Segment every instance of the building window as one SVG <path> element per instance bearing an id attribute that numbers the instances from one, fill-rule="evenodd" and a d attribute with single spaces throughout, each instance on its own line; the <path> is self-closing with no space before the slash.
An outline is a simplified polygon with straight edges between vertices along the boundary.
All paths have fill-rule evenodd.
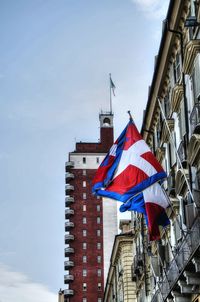
<path id="1" fill-rule="evenodd" d="M 99 217 L 97 217 L 97 224 L 100 224 L 101 222 L 101 218 Z"/>
<path id="2" fill-rule="evenodd" d="M 181 75 L 181 57 L 180 53 L 177 53 L 176 56 L 174 64 L 174 78 L 176 84 L 179 80 Z"/>
<path id="3" fill-rule="evenodd" d="M 83 162 L 85 165 L 86 161 L 86 157 L 83 157 Z"/>
<path id="4" fill-rule="evenodd" d="M 102 283 L 98 283 L 98 291 L 100 291 L 102 289 L 101 284 Z"/>
<path id="5" fill-rule="evenodd" d="M 96 158 L 96 163 L 99 164 L 99 157 Z"/>
<path id="6" fill-rule="evenodd" d="M 102 197 L 98 195 L 98 196 L 95 197 L 98 199 L 100 199 Z"/>
<path id="7" fill-rule="evenodd" d="M 83 298 L 82 302 L 87 302 L 87 298 Z"/>
<path id="8" fill-rule="evenodd" d="M 193 93 L 194 97 L 194 103 L 195 103 L 199 102 L 200 94 L 200 56 L 198 55 L 196 59 L 194 64 L 194 68 L 192 74 Z"/>
<path id="9" fill-rule="evenodd" d="M 82 259 L 83 261 L 83 263 L 87 263 L 87 256 L 84 255 Z"/>
<path id="10" fill-rule="evenodd" d="M 101 277 L 101 269 L 98 269 L 97 272 L 97 276 L 100 277 Z"/>
<path id="11" fill-rule="evenodd" d="M 83 205 L 83 211 L 86 211 L 86 205 Z"/>
<path id="12" fill-rule="evenodd" d="M 83 193 L 83 199 L 86 199 L 87 197 L 86 193 Z"/>
<path id="13" fill-rule="evenodd" d="M 97 256 L 97 263 L 101 263 L 101 256 Z"/>
<path id="14" fill-rule="evenodd" d="M 86 176 L 86 171 L 87 170 L 83 169 L 83 176 Z"/>
<path id="15" fill-rule="evenodd" d="M 97 205 L 97 212 L 100 212 L 101 208 L 101 206 L 99 205 Z"/>
<path id="16" fill-rule="evenodd" d="M 87 249 L 87 243 L 85 242 L 83 242 L 83 249 Z"/>
<path id="17" fill-rule="evenodd" d="M 87 230 L 83 230 L 83 237 L 86 237 L 87 235 Z"/>
<path id="18" fill-rule="evenodd" d="M 87 270 L 85 269 L 84 268 L 82 273 L 83 277 L 86 277 L 87 275 Z"/>
<path id="19" fill-rule="evenodd" d="M 101 249 L 101 243 L 98 242 L 97 244 L 97 248 L 98 250 Z"/>
<path id="20" fill-rule="evenodd" d="M 86 181 L 83 181 L 83 187 L 86 187 Z"/>
<path id="21" fill-rule="evenodd" d="M 87 291 L 87 283 L 83 283 L 83 291 Z"/>
<path id="22" fill-rule="evenodd" d="M 87 222 L 87 218 L 85 217 L 84 216 L 82 220 L 83 224 L 86 224 Z"/>
<path id="23" fill-rule="evenodd" d="M 100 237 L 101 235 L 101 230 L 97 230 L 97 236 Z"/>
<path id="24" fill-rule="evenodd" d="M 178 119 L 179 123 L 180 135 L 182 137 L 184 136 L 186 132 L 185 117 L 184 106 L 184 102 L 182 101 L 180 105 L 180 109 L 178 113 Z"/>
<path id="25" fill-rule="evenodd" d="M 102 302 L 102 299 L 100 298 L 98 298 L 98 302 Z"/>

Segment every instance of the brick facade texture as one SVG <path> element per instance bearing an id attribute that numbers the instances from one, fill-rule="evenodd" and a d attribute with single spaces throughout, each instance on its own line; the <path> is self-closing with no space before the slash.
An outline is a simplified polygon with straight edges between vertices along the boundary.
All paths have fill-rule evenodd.
<path id="1" fill-rule="evenodd" d="M 83 169 L 72 169 L 71 171 L 74 175 L 74 179 L 66 182 L 74 186 L 74 190 L 69 195 L 74 197 L 75 202 L 69 207 L 74 210 L 74 214 L 69 219 L 74 223 L 74 227 L 69 232 L 75 236 L 74 241 L 70 242 L 69 246 L 73 248 L 75 252 L 69 256 L 69 260 L 74 261 L 74 267 L 69 269 L 69 273 L 74 276 L 74 281 L 69 282 L 69 288 L 74 290 L 74 295 L 71 297 L 64 300 L 68 302 L 82 302 L 83 298 L 87 298 L 87 302 L 97 302 L 100 297 L 103 302 L 104 286 L 104 270 L 103 247 L 103 208 L 102 199 L 93 196 L 91 192 L 92 180 L 96 171 L 91 169 L 86 170 L 86 175 L 83 175 Z M 113 128 L 101 128 L 101 139 L 100 143 L 77 143 L 75 153 L 87 153 L 107 153 L 113 142 Z M 83 277 L 83 269 L 87 269 L 87 276 Z M 83 238 L 83 230 L 87 230 L 87 236 Z M 87 256 L 87 263 L 83 263 L 83 256 Z M 97 256 L 101 256 L 101 263 L 97 263 Z M 101 276 L 97 276 L 97 270 L 101 268 Z M 87 283 L 87 289 L 83 291 L 83 283 Z M 87 249 L 83 249 L 83 242 L 87 243 Z M 83 217 L 86 217 L 87 223 L 83 225 Z M 101 249 L 97 249 L 97 243 L 101 243 Z M 97 237 L 97 230 L 100 230 L 101 235 Z M 97 217 L 100 217 L 100 224 L 97 223 Z M 86 181 L 86 187 L 83 187 L 83 181 Z M 83 199 L 83 193 L 86 193 L 86 199 Z M 83 205 L 86 205 L 86 211 L 83 211 Z M 97 211 L 97 205 L 100 205 L 100 211 Z M 101 283 L 101 289 L 97 288 L 99 283 Z"/>
<path id="2" fill-rule="evenodd" d="M 82 142 L 76 143 L 76 148 L 75 152 L 80 153 L 107 153 L 110 147 L 112 146 L 113 142 L 113 128 L 101 128 L 100 131 L 100 142 L 98 143 L 88 143 Z"/>

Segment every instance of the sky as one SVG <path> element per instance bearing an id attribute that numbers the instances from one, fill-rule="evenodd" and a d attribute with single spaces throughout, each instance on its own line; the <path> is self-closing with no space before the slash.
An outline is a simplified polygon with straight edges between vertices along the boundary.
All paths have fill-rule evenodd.
<path id="1" fill-rule="evenodd" d="M 109 111 L 109 72 L 116 87 L 113 102 L 115 137 L 118 136 L 128 121 L 127 110 L 131 110 L 135 122 L 140 130 L 148 95 L 148 88 L 151 83 L 153 73 L 155 56 L 158 51 L 162 29 L 162 22 L 165 18 L 169 1 L 146 0 L 0 0 L 0 37 L 1 41 L 0 54 L 0 202 L 0 302 L 47 302 L 57 301 L 57 294 L 60 287 L 64 288 L 63 280 L 64 270 L 64 168 L 69 152 L 74 150 L 76 141 L 99 141 L 99 121 L 98 117 L 100 110 Z"/>

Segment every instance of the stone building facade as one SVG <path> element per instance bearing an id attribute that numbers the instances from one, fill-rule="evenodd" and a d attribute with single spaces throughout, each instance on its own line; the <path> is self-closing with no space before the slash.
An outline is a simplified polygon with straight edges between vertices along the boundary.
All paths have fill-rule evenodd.
<path id="1" fill-rule="evenodd" d="M 131 267 L 133 256 L 134 240 L 133 242 L 134 235 L 133 231 L 131 227 L 131 221 L 127 220 L 120 220 L 120 225 L 121 233 L 115 236 L 115 239 L 110 260 L 110 265 L 105 289 L 104 298 L 104 302 L 116 302 L 114 301 L 123 302 L 130 302 L 128 301 L 136 302 L 136 283 L 132 279 Z"/>
<path id="2" fill-rule="evenodd" d="M 170 219 L 170 227 L 162 231 L 161 241 L 152 243 L 148 242 L 148 237 L 143 219 L 140 215 L 134 214 L 133 222 L 136 230 L 135 240 L 136 248 L 136 254 L 133 262 L 132 273 L 137 283 L 137 301 L 147 301 L 158 302 L 173 301 L 180 302 L 199 301 L 200 297 L 200 177 L 200 22 L 200 1 L 170 0 L 167 17 L 163 25 L 163 31 L 158 54 L 156 60 L 152 82 L 150 87 L 147 105 L 144 115 L 142 130 L 143 137 L 150 146 L 167 173 L 168 177 L 163 186 L 170 198 L 170 206 L 167 211 Z"/>

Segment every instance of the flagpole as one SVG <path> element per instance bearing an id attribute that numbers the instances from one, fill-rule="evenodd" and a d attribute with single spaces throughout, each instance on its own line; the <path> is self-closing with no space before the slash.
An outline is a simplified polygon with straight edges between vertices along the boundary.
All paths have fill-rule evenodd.
<path id="1" fill-rule="evenodd" d="M 129 115 L 130 121 L 133 122 L 133 117 L 132 119 L 131 111 L 129 109 L 127 112 Z"/>
<path id="2" fill-rule="evenodd" d="M 112 99 L 111 86 L 111 73 L 109 73 L 109 80 L 110 94 L 110 112 L 112 115 Z"/>

